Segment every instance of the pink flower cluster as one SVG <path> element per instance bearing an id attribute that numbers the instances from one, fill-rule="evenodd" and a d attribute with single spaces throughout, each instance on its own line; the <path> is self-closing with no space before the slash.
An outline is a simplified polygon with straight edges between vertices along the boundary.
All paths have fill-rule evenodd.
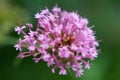
<path id="1" fill-rule="evenodd" d="M 90 67 L 90 61 L 94 60 L 97 56 L 98 55 L 96 47 L 98 46 L 98 43 L 95 38 L 94 33 L 88 25 L 88 21 L 87 19 L 80 16 L 75 12 L 71 12 L 61 11 L 61 9 L 56 6 L 50 11 L 47 8 L 39 13 L 35 14 L 35 18 L 38 20 L 38 24 L 37 25 L 36 30 L 32 30 L 33 26 L 33 25 L 29 23 L 25 26 L 19 27 L 18 25 L 15 29 L 15 31 L 19 34 L 23 33 L 23 38 L 20 38 L 18 42 L 19 43 L 14 46 L 16 49 L 17 50 L 21 51 L 20 52 L 18 56 L 20 58 L 28 57 L 29 56 L 33 56 L 33 60 L 37 63 L 41 60 L 47 62 L 48 67 L 52 66 L 52 73 L 55 73 L 55 71 L 58 67 L 60 70 L 59 74 L 66 75 L 68 72 L 67 68 L 71 68 L 76 74 L 76 77 L 80 77 L 83 73 L 83 68 L 89 69 Z M 27 33 L 23 30 L 26 28 L 28 28 L 29 32 Z"/>

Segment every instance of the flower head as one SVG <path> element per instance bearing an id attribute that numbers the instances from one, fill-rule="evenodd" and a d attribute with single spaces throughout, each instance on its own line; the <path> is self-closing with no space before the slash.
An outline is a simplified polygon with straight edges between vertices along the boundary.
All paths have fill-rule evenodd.
<path id="1" fill-rule="evenodd" d="M 60 70 L 59 74 L 62 75 L 66 75 L 68 71 L 67 72 L 67 68 L 71 67 L 74 72 L 76 73 L 76 77 L 80 77 L 83 73 L 83 68 L 89 69 L 90 67 L 90 62 L 96 58 L 98 54 L 98 52 L 96 48 L 98 45 L 98 43 L 95 38 L 94 33 L 90 27 L 88 27 L 88 19 L 80 16 L 75 12 L 60 11 L 62 10 L 56 6 L 51 10 L 51 11 L 47 8 L 36 14 L 35 17 L 38 21 L 38 26 L 37 24 L 36 30 L 32 31 L 33 25 L 29 23 L 25 26 L 19 27 L 14 28 L 16 29 L 14 30 L 18 32 L 19 35 L 21 32 L 25 35 L 23 35 L 23 39 L 19 39 L 19 41 L 17 45 L 14 46 L 17 48 L 15 49 L 20 51 L 19 58 L 25 58 L 23 57 L 33 56 L 33 60 L 37 63 L 41 60 L 42 60 L 45 62 L 47 62 L 48 67 L 53 66 L 54 66 L 52 69 L 53 74 L 58 67 Z M 29 31 L 27 34 L 23 29 L 25 28 L 28 27 Z"/>

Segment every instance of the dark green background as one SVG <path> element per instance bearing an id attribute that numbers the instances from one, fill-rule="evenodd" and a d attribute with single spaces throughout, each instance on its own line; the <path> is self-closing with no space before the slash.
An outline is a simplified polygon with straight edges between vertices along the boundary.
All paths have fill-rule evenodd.
<path id="1" fill-rule="evenodd" d="M 0 0 L 0 80 L 120 80 L 120 0 Z M 63 9 L 61 10 L 74 11 L 78 11 L 78 12 L 81 16 L 86 17 L 89 19 L 89 26 L 95 25 L 93 26 L 96 26 L 92 29 L 96 32 L 97 40 L 101 40 L 99 50 L 100 48 L 101 54 L 100 52 L 98 58 L 94 60 L 91 64 L 91 68 L 89 70 L 85 70 L 84 75 L 80 78 L 76 78 L 73 72 L 69 72 L 67 76 L 62 76 L 58 75 L 58 71 L 54 74 L 51 73 L 51 68 L 47 67 L 46 63 L 45 63 L 41 61 L 37 64 L 33 61 L 31 57 L 30 58 L 26 58 L 22 60 L 18 59 L 15 58 L 18 54 L 18 53 L 13 46 L 16 42 L 16 41 L 19 37 L 14 31 L 14 27 L 17 25 L 23 25 L 28 22 L 30 22 L 34 24 L 35 25 L 37 21 L 34 18 L 34 14 L 44 8 L 47 7 L 51 9 L 55 4 L 59 4 L 57 5 Z"/>

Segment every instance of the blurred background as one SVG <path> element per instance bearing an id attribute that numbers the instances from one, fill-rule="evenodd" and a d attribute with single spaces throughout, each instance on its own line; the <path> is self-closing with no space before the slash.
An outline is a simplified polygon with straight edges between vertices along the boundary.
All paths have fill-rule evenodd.
<path id="1" fill-rule="evenodd" d="M 0 80 L 120 80 L 120 0 L 0 0 Z M 45 63 L 41 61 L 37 64 L 31 59 L 33 58 L 26 58 L 22 60 L 20 59 L 15 59 L 18 54 L 14 47 L 13 47 L 19 37 L 14 31 L 14 27 L 17 25 L 25 25 L 25 23 L 33 23 L 34 25 L 38 22 L 34 18 L 34 14 L 43 9 L 47 7 L 51 9 L 55 4 L 59 4 L 57 5 L 63 9 L 61 10 L 74 11 L 78 11 L 78 12 L 81 16 L 86 17 L 89 19 L 89 26 L 95 25 L 94 26 L 96 27 L 92 28 L 96 31 L 97 40 L 101 40 L 99 48 L 101 52 L 97 58 L 91 63 L 91 69 L 87 70 L 85 70 L 84 75 L 80 78 L 76 78 L 74 74 L 71 72 L 66 76 L 60 76 L 57 71 L 54 75 L 51 72 L 51 68 L 47 67 L 46 63 Z"/>

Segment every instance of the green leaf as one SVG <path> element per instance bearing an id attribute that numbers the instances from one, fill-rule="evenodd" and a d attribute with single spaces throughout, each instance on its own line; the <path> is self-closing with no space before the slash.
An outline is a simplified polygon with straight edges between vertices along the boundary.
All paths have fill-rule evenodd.
<path id="1" fill-rule="evenodd" d="M 13 62 L 13 66 L 15 67 L 19 67 L 19 66 L 23 59 L 17 58 L 15 58 Z"/>

